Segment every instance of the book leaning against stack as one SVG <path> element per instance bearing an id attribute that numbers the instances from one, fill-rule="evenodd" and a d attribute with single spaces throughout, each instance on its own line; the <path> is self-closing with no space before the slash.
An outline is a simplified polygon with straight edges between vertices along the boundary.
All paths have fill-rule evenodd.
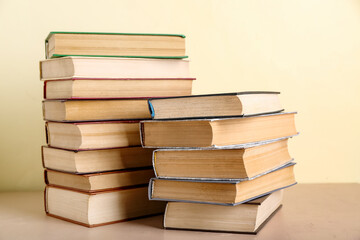
<path id="1" fill-rule="evenodd" d="M 45 169 L 45 210 L 48 215 L 89 227 L 97 226 L 163 213 L 165 203 L 148 201 L 147 186 L 150 178 L 154 176 L 151 165 L 152 149 L 141 148 L 139 120 L 151 119 L 151 113 L 146 100 L 151 97 L 163 97 L 187 95 L 191 94 L 193 78 L 189 76 L 189 62 L 185 59 L 185 37 L 181 35 L 153 34 L 89 33 L 51 32 L 46 40 L 46 60 L 40 61 L 40 77 L 44 82 L 43 114 L 46 125 L 47 146 L 42 147 L 43 165 Z"/>
<path id="2" fill-rule="evenodd" d="M 153 166 L 156 177 L 151 179 L 149 185 L 149 198 L 153 200 L 168 201 L 164 219 L 164 228 L 251 233 L 257 233 L 282 205 L 282 189 L 289 187 L 296 184 L 293 169 L 295 164 L 288 151 L 287 143 L 289 138 L 297 135 L 293 112 L 283 112 L 278 96 L 279 92 L 242 92 L 236 93 L 201 95 L 150 99 L 149 103 L 153 120 L 141 121 L 141 140 L 144 148 L 159 148 L 153 151 Z"/>

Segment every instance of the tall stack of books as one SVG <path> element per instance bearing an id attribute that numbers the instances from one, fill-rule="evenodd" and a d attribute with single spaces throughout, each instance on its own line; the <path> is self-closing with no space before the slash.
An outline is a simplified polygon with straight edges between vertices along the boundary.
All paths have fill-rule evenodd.
<path id="1" fill-rule="evenodd" d="M 279 92 L 243 92 L 235 93 L 150 99 L 149 103 L 153 113 L 153 120 L 141 121 L 142 146 L 146 148 L 160 148 L 153 152 L 153 167 L 157 178 L 152 178 L 149 184 L 149 198 L 153 200 L 169 201 L 165 212 L 164 223 L 165 228 L 256 233 L 273 214 L 280 208 L 282 199 L 282 189 L 296 184 L 293 171 L 294 163 L 288 152 L 287 139 L 297 134 L 294 121 L 295 113 L 283 112 L 278 96 Z"/>
<path id="2" fill-rule="evenodd" d="M 191 94 L 192 80 L 189 75 L 189 62 L 185 60 L 185 37 L 181 35 L 88 33 L 51 32 L 46 40 L 46 60 L 40 62 L 41 79 L 44 83 L 43 113 L 46 127 L 47 146 L 42 147 L 43 164 L 45 169 L 45 210 L 48 215 L 90 227 L 102 225 L 155 214 L 164 213 L 164 203 L 149 201 L 147 191 L 149 179 L 154 176 L 151 165 L 152 149 L 141 148 L 139 120 L 152 119 L 147 99 L 151 97 L 178 96 Z"/>

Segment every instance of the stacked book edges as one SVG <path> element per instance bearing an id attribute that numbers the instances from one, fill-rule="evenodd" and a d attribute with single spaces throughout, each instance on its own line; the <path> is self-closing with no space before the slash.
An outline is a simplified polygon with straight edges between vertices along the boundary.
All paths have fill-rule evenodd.
<path id="1" fill-rule="evenodd" d="M 40 61 L 40 78 L 44 83 L 43 117 L 45 121 L 47 146 L 42 146 L 42 157 L 46 187 L 45 192 L 45 210 L 47 215 L 89 227 L 93 227 L 163 213 L 166 203 L 149 201 L 147 193 L 149 179 L 155 176 L 151 162 L 153 149 L 145 149 L 141 147 L 139 121 L 152 118 L 148 102 L 148 98 L 191 95 L 193 78 L 189 75 L 189 61 L 185 60 L 185 36 L 174 34 L 140 34 L 118 33 L 68 32 L 51 32 L 45 40 L 46 60 Z"/>

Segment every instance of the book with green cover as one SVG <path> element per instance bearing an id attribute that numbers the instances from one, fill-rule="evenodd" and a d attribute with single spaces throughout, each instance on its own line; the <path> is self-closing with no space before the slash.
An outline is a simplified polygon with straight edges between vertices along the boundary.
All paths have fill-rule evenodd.
<path id="1" fill-rule="evenodd" d="M 53 58 L 69 56 L 102 57 L 115 57 L 138 58 L 188 58 L 185 54 L 185 36 L 178 34 L 156 34 L 134 33 L 116 33 L 94 32 L 50 32 L 45 41 L 45 48 L 46 58 Z"/>

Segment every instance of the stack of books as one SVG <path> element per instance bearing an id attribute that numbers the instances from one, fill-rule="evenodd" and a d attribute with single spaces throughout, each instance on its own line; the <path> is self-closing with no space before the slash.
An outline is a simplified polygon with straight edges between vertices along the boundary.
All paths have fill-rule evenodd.
<path id="1" fill-rule="evenodd" d="M 189 62 L 185 59 L 185 37 L 181 35 L 94 33 L 51 32 L 46 40 L 46 59 L 40 62 L 41 79 L 44 83 L 43 115 L 46 122 L 47 146 L 42 147 L 43 165 L 45 169 L 45 210 L 48 215 L 90 227 L 102 225 L 155 214 L 163 213 L 165 204 L 148 200 L 147 186 L 150 178 L 154 176 L 151 165 L 152 149 L 141 148 L 139 120 L 151 119 L 151 112 L 148 106 L 148 98 L 153 97 L 178 96 L 191 94 L 193 78 L 189 77 Z"/>
<path id="2" fill-rule="evenodd" d="M 153 200 L 169 201 L 165 212 L 164 223 L 165 228 L 256 233 L 273 214 L 280 208 L 282 199 L 282 189 L 296 184 L 293 171 L 294 163 L 289 154 L 287 144 L 289 138 L 297 134 L 294 121 L 294 112 L 283 112 L 277 92 L 243 92 L 234 93 L 149 99 L 149 103 L 152 110 L 153 120 L 141 121 L 141 135 L 143 148 L 158 148 L 153 153 L 153 166 L 156 177 L 151 179 L 149 185 L 149 198 Z"/>

